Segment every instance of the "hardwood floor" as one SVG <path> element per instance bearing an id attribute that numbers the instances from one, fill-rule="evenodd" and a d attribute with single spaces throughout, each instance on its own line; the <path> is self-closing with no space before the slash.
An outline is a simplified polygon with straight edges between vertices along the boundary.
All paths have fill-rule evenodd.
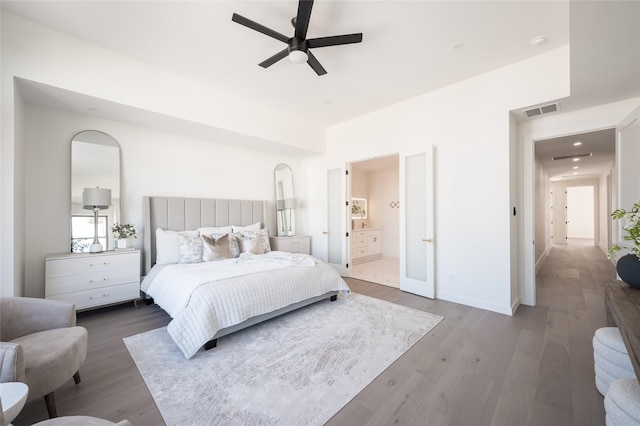
<path id="1" fill-rule="evenodd" d="M 594 383 L 592 338 L 596 329 L 606 325 L 603 282 L 615 278 L 615 269 L 598 248 L 570 245 L 554 247 L 537 278 L 538 305 L 534 307 L 520 306 L 515 316 L 511 317 L 444 301 L 421 298 L 390 287 L 352 279 L 347 280 L 353 291 L 444 316 L 444 320 L 385 371 L 329 421 L 327 425 L 386 425 L 395 424 L 418 425 L 604 425 L 603 397 L 597 392 Z M 166 325 L 170 318 L 156 306 L 142 306 L 136 309 L 127 304 L 78 314 L 78 323 L 89 330 L 89 349 L 87 359 L 81 370 L 82 383 L 76 386 L 72 380 L 55 393 L 59 415 L 89 415 L 116 421 L 127 418 L 134 425 L 162 425 L 163 421 L 140 375 L 122 341 L 124 337 Z M 17 426 L 28 425 L 46 418 L 45 402 L 38 400 L 28 404 L 13 424 Z"/>

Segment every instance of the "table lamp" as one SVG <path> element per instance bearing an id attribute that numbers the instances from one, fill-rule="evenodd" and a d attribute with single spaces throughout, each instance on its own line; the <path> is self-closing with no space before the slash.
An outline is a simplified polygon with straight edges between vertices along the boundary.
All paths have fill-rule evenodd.
<path id="1" fill-rule="evenodd" d="M 94 240 L 88 249 L 92 253 L 99 253 L 103 251 L 103 248 L 98 239 L 98 212 L 101 210 L 108 209 L 111 204 L 111 190 L 97 187 L 95 188 L 85 188 L 83 191 L 83 208 L 89 210 L 93 210 L 94 214 Z"/>

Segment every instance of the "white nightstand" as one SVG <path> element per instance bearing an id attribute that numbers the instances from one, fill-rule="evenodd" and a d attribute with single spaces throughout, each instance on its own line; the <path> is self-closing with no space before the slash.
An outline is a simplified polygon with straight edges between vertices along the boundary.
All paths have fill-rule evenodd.
<path id="1" fill-rule="evenodd" d="M 277 251 L 282 251 L 286 252 L 295 253 L 310 254 L 310 236 L 300 235 L 290 237 L 284 236 L 274 237 L 270 237 L 270 245 L 272 250 Z"/>
<path id="2" fill-rule="evenodd" d="M 89 309 L 122 302 L 133 301 L 140 299 L 140 250 L 122 250 L 120 251 L 107 251 L 95 254 L 87 253 L 75 253 L 53 254 L 46 257 L 45 288 L 45 298 L 74 302 L 77 310 Z"/>

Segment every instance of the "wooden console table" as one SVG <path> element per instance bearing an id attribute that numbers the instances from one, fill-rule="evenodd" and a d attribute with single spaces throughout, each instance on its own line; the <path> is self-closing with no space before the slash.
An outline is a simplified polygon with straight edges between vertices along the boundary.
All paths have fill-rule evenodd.
<path id="1" fill-rule="evenodd" d="M 640 289 L 633 288 L 621 281 L 610 281 L 605 283 L 605 302 L 608 326 L 617 326 L 620 331 L 632 363 L 637 378 L 640 382 Z"/>

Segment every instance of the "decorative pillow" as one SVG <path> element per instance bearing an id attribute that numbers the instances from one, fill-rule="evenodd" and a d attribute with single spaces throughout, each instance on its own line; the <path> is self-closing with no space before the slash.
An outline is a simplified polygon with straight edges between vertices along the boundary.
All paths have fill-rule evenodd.
<path id="1" fill-rule="evenodd" d="M 214 234 L 227 234 L 232 233 L 232 226 L 224 226 L 222 227 L 202 227 L 197 229 L 197 232 L 198 230 L 200 236 L 204 236 L 202 235 L 208 236 Z"/>
<path id="2" fill-rule="evenodd" d="M 178 234 L 179 248 L 179 263 L 198 263 L 202 262 L 203 254 L 203 243 L 201 238 L 197 236 L 193 237 Z"/>
<path id="3" fill-rule="evenodd" d="M 264 252 L 265 253 L 271 252 L 270 243 L 268 232 L 268 229 L 261 229 L 256 231 L 250 231 L 256 233 L 260 238 L 263 246 Z"/>
<path id="4" fill-rule="evenodd" d="M 240 253 L 265 254 L 264 248 L 261 237 L 258 233 L 254 232 L 239 232 L 234 234 L 238 240 Z"/>
<path id="5" fill-rule="evenodd" d="M 178 235 L 193 237 L 198 237 L 198 231 L 175 231 L 165 230 L 158 228 L 156 231 L 156 265 L 179 263 L 180 257 Z"/>
<path id="6" fill-rule="evenodd" d="M 205 262 L 221 260 L 226 259 L 231 257 L 230 248 L 230 234 L 213 234 L 209 237 L 204 235 L 200 237 L 202 240 L 202 261 Z"/>
<path id="7" fill-rule="evenodd" d="M 234 234 L 239 242 L 240 250 L 241 253 L 248 252 L 255 254 L 263 254 L 271 251 L 268 232 L 267 228 L 255 231 L 243 231 Z"/>
<path id="8" fill-rule="evenodd" d="M 245 226 L 232 226 L 232 232 L 235 233 L 246 231 L 257 231 L 261 229 L 261 222 L 258 222 L 253 224 Z"/>

